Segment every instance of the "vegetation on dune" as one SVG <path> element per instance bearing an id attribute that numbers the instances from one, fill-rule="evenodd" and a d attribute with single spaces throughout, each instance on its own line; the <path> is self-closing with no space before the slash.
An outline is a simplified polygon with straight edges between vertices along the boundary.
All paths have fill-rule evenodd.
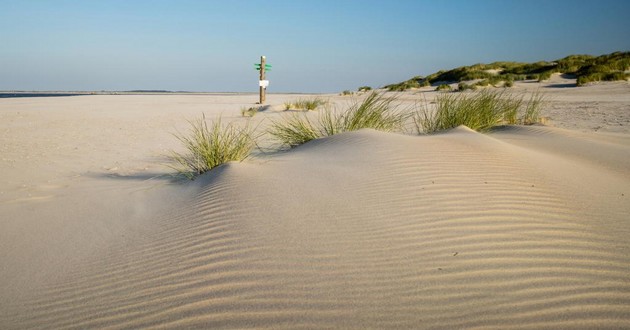
<path id="1" fill-rule="evenodd" d="M 317 98 L 305 99 L 299 99 L 293 102 L 284 102 L 285 110 L 291 110 L 289 109 L 311 111 L 315 110 L 319 107 L 326 104 L 326 101 L 316 97 Z"/>
<path id="2" fill-rule="evenodd" d="M 194 179 L 196 176 L 206 172 L 222 164 L 232 161 L 241 161 L 247 158 L 255 145 L 255 141 L 252 134 L 253 130 L 248 126 L 240 128 L 232 124 L 222 125 L 220 118 L 214 121 L 209 127 L 204 115 L 200 120 L 189 121 L 190 127 L 189 134 L 185 135 L 181 134 L 175 134 L 175 137 L 180 140 L 186 150 L 186 153 L 171 152 L 170 158 L 176 165 L 170 166 L 183 175 L 190 179 Z"/>
<path id="3" fill-rule="evenodd" d="M 410 79 L 396 84 L 392 84 L 384 86 L 384 88 L 388 89 L 390 91 L 404 91 L 408 89 L 415 88 L 419 88 L 425 86 L 429 86 L 429 84 L 427 80 L 420 76 L 417 76 Z"/>
<path id="4" fill-rule="evenodd" d="M 464 125 L 476 131 L 484 132 L 498 125 L 509 124 L 532 124 L 538 122 L 539 113 L 544 101 L 542 94 L 535 92 L 526 103 L 523 96 L 516 96 L 505 91 L 484 90 L 470 94 L 448 93 L 441 94 L 436 97 L 436 109 L 432 111 L 425 107 L 415 114 L 414 121 L 419 134 L 428 134 Z"/>
<path id="5" fill-rule="evenodd" d="M 428 134 L 464 125 L 474 130 L 484 132 L 497 125 L 510 124 L 532 124 L 539 121 L 539 113 L 544 101 L 541 93 L 534 93 L 529 100 L 525 101 L 524 96 L 515 96 L 504 89 L 499 91 L 487 89 L 471 93 L 439 93 L 436 98 L 435 109 L 429 110 L 427 101 L 421 110 L 401 109 L 393 97 L 386 97 L 376 92 L 370 93 L 361 100 L 356 101 L 343 111 L 335 111 L 328 107 L 314 114 L 303 112 L 297 112 L 273 122 L 267 132 L 279 142 L 282 147 L 295 147 L 315 139 L 345 132 L 368 128 L 387 132 L 404 131 L 406 122 L 412 117 L 419 134 Z M 189 121 L 190 129 L 187 134 L 175 134 L 176 138 L 182 143 L 185 149 L 183 153 L 171 151 L 170 158 L 173 164 L 171 168 L 190 179 L 230 161 L 241 161 L 247 158 L 256 145 L 254 130 L 247 124 L 243 128 L 232 123 L 223 125 L 220 118 L 208 124 L 204 115 L 201 119 Z M 253 110 L 252 117 L 259 109 L 254 107 L 241 109 L 244 114 Z"/>
<path id="6" fill-rule="evenodd" d="M 481 80 L 474 85 L 481 86 L 511 86 L 514 81 L 533 79 L 540 81 L 548 80 L 554 72 L 572 75 L 576 77 L 578 86 L 594 81 L 604 81 L 625 80 L 630 78 L 630 74 L 626 71 L 630 70 L 630 52 L 616 52 L 598 57 L 587 55 L 572 55 L 552 62 L 542 61 L 531 63 L 509 62 L 496 62 L 488 64 L 478 64 L 461 67 L 446 71 L 439 71 L 425 77 L 417 76 L 405 81 L 395 84 L 386 85 L 385 88 L 391 91 L 399 91 L 426 86 L 433 86 L 446 83 L 457 83 L 465 81 Z"/>
<path id="7" fill-rule="evenodd" d="M 389 131 L 402 130 L 405 120 L 410 116 L 398 110 L 393 106 L 394 98 L 387 98 L 373 91 L 361 102 L 356 102 L 344 111 L 337 113 L 329 108 L 321 111 L 316 119 L 311 119 L 304 114 L 294 114 L 280 121 L 276 121 L 272 123 L 269 133 L 285 147 L 294 147 L 315 139 L 348 131 L 358 130 L 364 128 L 370 128 L 383 131 Z"/>
<path id="8" fill-rule="evenodd" d="M 448 84 L 440 84 L 436 87 L 436 91 L 452 91 L 452 87 Z"/>

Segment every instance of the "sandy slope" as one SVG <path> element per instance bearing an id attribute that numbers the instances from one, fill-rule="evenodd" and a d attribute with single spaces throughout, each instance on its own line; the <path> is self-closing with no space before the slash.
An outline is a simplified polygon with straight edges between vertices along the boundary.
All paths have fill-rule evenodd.
<path id="1" fill-rule="evenodd" d="M 630 144 L 628 134 L 601 134 L 538 126 L 502 128 L 484 136 L 463 127 L 434 136 L 411 136 L 363 130 L 315 141 L 290 151 L 228 164 L 191 183 L 174 182 L 160 175 L 167 171 L 156 165 L 161 150 L 177 147 L 166 127 L 185 128 L 185 121 L 206 106 L 211 114 L 239 121 L 237 110 L 248 101 L 244 95 L 209 101 L 205 99 L 118 96 L 114 99 L 91 97 L 3 102 L 1 107 L 22 113 L 3 114 L 3 145 L 0 253 L 2 259 L 0 321 L 1 328 L 136 328 L 141 327 L 268 328 L 466 328 L 630 327 Z M 278 115 L 271 111 L 256 120 Z M 75 146 L 84 152 L 72 154 Z M 15 127 L 39 129 L 19 131 Z"/>

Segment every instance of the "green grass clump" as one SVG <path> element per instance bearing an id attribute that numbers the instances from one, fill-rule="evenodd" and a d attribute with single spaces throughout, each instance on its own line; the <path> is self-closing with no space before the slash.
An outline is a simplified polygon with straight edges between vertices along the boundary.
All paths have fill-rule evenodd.
<path id="1" fill-rule="evenodd" d="M 469 84 L 463 83 L 465 82 L 461 82 L 458 84 L 458 88 L 457 90 L 461 92 L 468 90 L 474 90 L 478 87 L 477 86 Z"/>
<path id="2" fill-rule="evenodd" d="M 616 72 L 604 73 L 598 72 L 596 73 L 592 73 L 587 75 L 579 76 L 576 81 L 577 86 L 582 86 L 586 84 L 591 82 L 604 81 L 613 81 L 626 80 L 630 78 L 630 74 L 623 72 Z"/>
<path id="3" fill-rule="evenodd" d="M 367 92 L 372 90 L 372 87 L 368 86 L 362 86 L 358 88 L 358 92 Z"/>
<path id="4" fill-rule="evenodd" d="M 452 87 L 448 84 L 441 84 L 436 87 L 436 91 L 452 91 Z"/>
<path id="5" fill-rule="evenodd" d="M 504 91 L 483 90 L 473 94 L 441 94 L 436 97 L 436 109 L 433 113 L 425 108 L 417 113 L 414 119 L 418 133 L 428 134 L 464 125 L 476 131 L 485 132 L 495 126 L 503 124 L 532 123 L 537 122 L 543 99 L 541 94 L 535 93 L 523 109 L 524 103 L 522 96 L 515 96 Z M 519 112 L 524 113 L 519 119 Z"/>
<path id="6" fill-rule="evenodd" d="M 540 111 L 545 102 L 545 99 L 543 94 L 539 92 L 534 92 L 527 103 L 523 114 L 521 118 L 519 124 L 530 125 L 540 122 Z"/>
<path id="7" fill-rule="evenodd" d="M 550 79 L 551 77 L 552 72 L 548 71 L 544 72 L 543 72 L 537 75 L 537 79 L 539 83 L 540 82 Z"/>
<path id="8" fill-rule="evenodd" d="M 272 136 L 284 146 L 289 147 L 294 147 L 315 139 L 348 131 L 358 130 L 364 128 L 370 128 L 383 131 L 389 131 L 402 130 L 404 122 L 409 116 L 397 110 L 393 103 L 395 99 L 391 98 L 386 98 L 377 93 L 373 92 L 360 102 L 356 102 L 343 112 L 335 113 L 331 108 L 320 112 L 317 119 L 309 119 L 305 114 L 294 114 L 284 120 L 273 122 L 269 131 Z"/>
<path id="9" fill-rule="evenodd" d="M 353 92 L 349 90 L 346 90 L 342 91 L 341 95 L 344 96 L 352 95 L 353 93 Z"/>
<path id="10" fill-rule="evenodd" d="M 243 129 L 230 124 L 226 125 L 222 125 L 220 119 L 216 120 L 209 127 L 204 115 L 200 120 L 189 121 L 190 127 L 188 135 L 178 134 L 174 136 L 181 141 L 187 151 L 187 153 L 171 152 L 170 159 L 177 165 L 171 166 L 181 174 L 192 180 L 197 176 L 210 170 L 222 164 L 232 161 L 242 161 L 248 157 L 255 144 L 251 129 L 247 126 Z"/>
<path id="11" fill-rule="evenodd" d="M 284 121 L 273 122 L 269 132 L 276 140 L 280 141 L 282 145 L 292 148 L 325 135 L 309 118 L 301 114 L 295 113 L 283 120 Z"/>
<path id="12" fill-rule="evenodd" d="M 313 98 L 309 99 L 300 99 L 292 103 L 292 104 L 295 109 L 311 111 L 315 110 L 320 106 L 325 104 L 327 103 L 323 100 L 319 98 Z"/>
<path id="13" fill-rule="evenodd" d="M 352 131 L 367 128 L 383 131 L 394 131 L 402 128 L 404 122 L 407 116 L 397 110 L 393 103 L 395 102 L 395 98 L 386 98 L 375 92 L 373 92 L 361 102 L 356 102 L 347 109 L 342 115 L 340 120 L 342 124 L 341 126 L 343 131 Z"/>

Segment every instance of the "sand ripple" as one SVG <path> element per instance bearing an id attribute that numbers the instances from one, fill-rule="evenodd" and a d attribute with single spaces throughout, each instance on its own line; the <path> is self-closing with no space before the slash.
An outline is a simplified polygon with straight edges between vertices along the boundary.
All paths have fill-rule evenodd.
<path id="1" fill-rule="evenodd" d="M 6 328 L 142 328 L 422 328 L 630 328 L 630 223 L 630 182 L 627 165 L 630 144 L 602 141 L 546 128 L 523 128 L 483 136 L 462 127 L 442 135 L 413 137 L 364 130 L 316 141 L 268 159 L 224 166 L 195 182 L 196 198 L 167 214 L 156 216 L 152 227 L 127 246 L 114 246 L 69 269 L 66 275 L 6 314 Z M 584 145 L 597 145 L 595 153 L 612 156 L 586 161 Z"/>

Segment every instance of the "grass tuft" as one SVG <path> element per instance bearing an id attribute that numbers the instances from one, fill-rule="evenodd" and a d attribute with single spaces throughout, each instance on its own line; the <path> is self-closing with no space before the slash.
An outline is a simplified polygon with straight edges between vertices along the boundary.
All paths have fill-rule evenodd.
<path id="1" fill-rule="evenodd" d="M 302 114 L 295 113 L 287 117 L 282 121 L 273 121 L 270 128 L 269 133 L 282 143 L 282 145 L 292 148 L 323 136 L 321 132 L 307 117 Z"/>
<path id="2" fill-rule="evenodd" d="M 189 121 L 190 126 L 190 130 L 187 135 L 179 134 L 174 135 L 184 146 L 187 152 L 182 153 L 171 151 L 170 159 L 177 165 L 170 166 L 181 174 L 192 180 L 197 176 L 210 170 L 222 164 L 232 161 L 242 161 L 248 157 L 255 144 L 250 127 L 241 128 L 237 127 L 232 124 L 222 125 L 220 119 L 214 121 L 209 127 L 204 114 L 201 119 Z"/>
<path id="3" fill-rule="evenodd" d="M 529 125 L 535 124 L 540 122 L 540 111 L 545 103 L 545 99 L 543 94 L 537 91 L 537 92 L 533 93 L 526 105 L 523 116 L 521 117 L 520 124 Z"/>
<path id="4" fill-rule="evenodd" d="M 440 84 L 436 87 L 436 91 L 452 91 L 452 87 L 448 84 Z"/>
<path id="5" fill-rule="evenodd" d="M 470 94 L 463 94 L 455 93 L 441 94 L 436 97 L 436 111 L 429 111 L 426 107 L 416 113 L 414 120 L 418 133 L 428 134 L 464 125 L 476 131 L 485 132 L 495 126 L 505 124 L 532 124 L 539 121 L 539 113 L 543 103 L 543 95 L 537 92 L 529 100 L 525 105 L 523 96 L 516 96 L 504 91 L 482 90 L 482 91 Z"/>
<path id="6" fill-rule="evenodd" d="M 348 131 L 358 130 L 364 128 L 370 128 L 383 131 L 389 131 L 402 130 L 404 122 L 409 116 L 397 110 L 393 103 L 395 99 L 391 98 L 386 98 L 376 92 L 372 92 L 362 102 L 356 102 L 344 111 L 337 113 L 329 108 L 319 112 L 317 119 L 310 120 L 305 114 L 295 114 L 282 121 L 273 122 L 269 131 L 283 146 L 294 147 L 315 139 Z"/>
<path id="7" fill-rule="evenodd" d="M 394 131 L 402 129 L 403 123 L 407 117 L 395 108 L 393 104 L 396 99 L 384 97 L 376 92 L 372 92 L 361 102 L 356 102 L 347 109 L 343 114 L 341 119 L 342 125 L 344 131 L 351 131 L 368 128 L 384 131 Z"/>
<path id="8" fill-rule="evenodd" d="M 323 100 L 319 98 L 314 98 L 310 99 L 300 99 L 292 103 L 292 107 L 295 109 L 311 111 L 315 110 L 320 106 L 321 106 L 327 103 Z"/>

